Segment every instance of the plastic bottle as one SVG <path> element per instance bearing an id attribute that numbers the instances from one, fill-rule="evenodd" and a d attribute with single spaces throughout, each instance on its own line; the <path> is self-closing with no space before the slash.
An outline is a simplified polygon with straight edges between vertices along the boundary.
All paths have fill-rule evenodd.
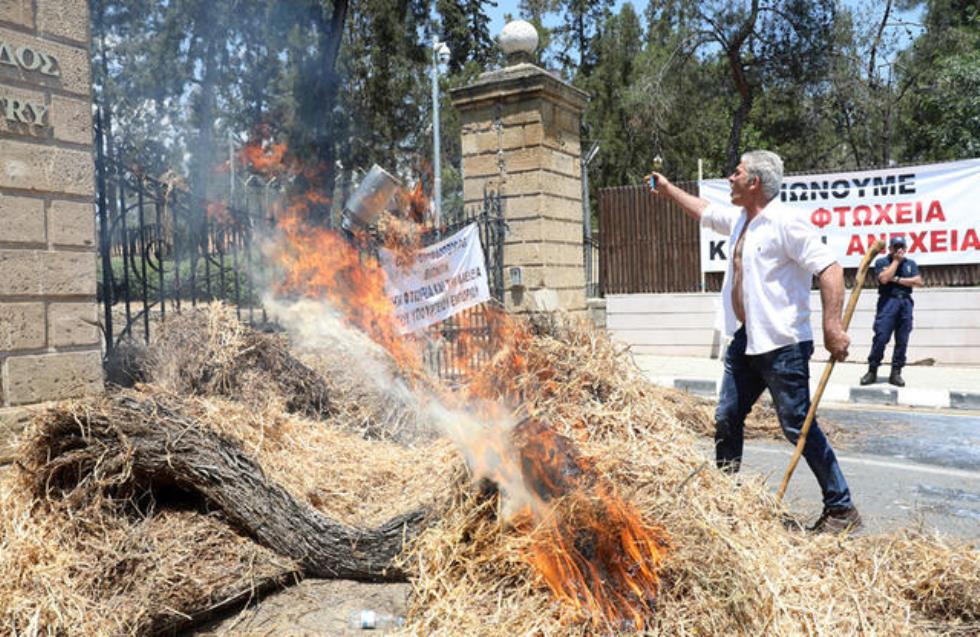
<path id="1" fill-rule="evenodd" d="M 353 612 L 349 615 L 348 626 L 353 629 L 372 630 L 377 629 L 396 628 L 404 625 L 404 618 L 400 616 L 378 613 L 372 610 L 361 610 Z"/>

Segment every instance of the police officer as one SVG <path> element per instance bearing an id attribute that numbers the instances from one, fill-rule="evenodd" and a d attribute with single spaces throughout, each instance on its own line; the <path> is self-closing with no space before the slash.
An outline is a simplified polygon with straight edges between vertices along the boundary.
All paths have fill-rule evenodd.
<path id="1" fill-rule="evenodd" d="M 912 288 L 924 285 L 917 264 L 906 256 L 906 243 L 904 237 L 897 236 L 890 239 L 888 255 L 875 261 L 875 270 L 879 284 L 879 294 L 874 325 L 874 337 L 871 351 L 868 358 L 869 370 L 860 380 L 860 385 L 869 385 L 877 381 L 877 369 L 883 357 L 885 347 L 894 331 L 895 339 L 891 371 L 888 382 L 901 388 L 906 384 L 901 376 L 901 370 L 905 363 L 909 336 L 913 326 L 913 311 Z"/>

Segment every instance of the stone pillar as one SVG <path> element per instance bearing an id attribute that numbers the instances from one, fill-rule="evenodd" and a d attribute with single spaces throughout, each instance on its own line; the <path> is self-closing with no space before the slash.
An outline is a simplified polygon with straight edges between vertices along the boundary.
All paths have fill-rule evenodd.
<path id="1" fill-rule="evenodd" d="M 96 302 L 96 250 L 94 212 L 94 176 L 88 12 L 87 0 L 0 0 L 0 458 L 12 423 L 21 423 L 24 410 L 21 406 L 98 391 L 103 384 Z"/>
<path id="2" fill-rule="evenodd" d="M 452 101 L 462 118 L 463 189 L 466 204 L 480 203 L 485 188 L 501 191 L 508 228 L 504 252 L 507 309 L 519 312 L 560 308 L 573 313 L 586 312 L 583 255 L 583 228 L 580 132 L 580 118 L 589 96 L 533 64 L 522 62 L 482 74 L 474 84 L 451 91 Z M 512 286 L 513 269 L 519 267 L 523 285 Z"/>

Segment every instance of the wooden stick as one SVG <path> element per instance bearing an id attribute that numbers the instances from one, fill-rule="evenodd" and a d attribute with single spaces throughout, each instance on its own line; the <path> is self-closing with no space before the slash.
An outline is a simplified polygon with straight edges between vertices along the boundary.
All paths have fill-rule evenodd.
<path id="1" fill-rule="evenodd" d="M 809 431 L 814 420 L 817 407 L 826 387 L 835 364 L 835 360 L 831 358 L 825 367 L 804 422 L 792 459 L 785 473 L 777 495 L 777 501 L 781 501 L 783 497 L 803 451 Z M 884 241 L 878 240 L 871 247 L 862 260 L 857 273 L 855 281 L 843 318 L 843 331 L 847 331 L 859 297 L 871 261 L 885 246 Z"/>

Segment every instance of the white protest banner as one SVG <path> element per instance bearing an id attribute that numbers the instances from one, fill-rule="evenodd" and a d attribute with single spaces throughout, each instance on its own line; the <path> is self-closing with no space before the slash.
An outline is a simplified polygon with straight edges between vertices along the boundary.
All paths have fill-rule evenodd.
<path id="1" fill-rule="evenodd" d="M 483 251 L 476 223 L 439 242 L 422 249 L 408 257 L 383 249 L 379 251 L 379 260 L 387 276 L 385 290 L 395 307 L 396 318 L 403 334 L 416 331 L 443 320 L 461 311 L 490 299 L 490 295 Z"/>
<path id="2" fill-rule="evenodd" d="M 980 158 L 939 164 L 856 172 L 784 177 L 779 198 L 788 205 L 804 212 L 808 220 L 845 267 L 856 267 L 869 246 L 877 239 L 887 240 L 898 235 L 906 237 L 909 255 L 920 265 L 971 264 L 980 262 Z M 701 228 L 701 267 L 703 272 L 726 271 L 729 238 Z M 700 181 L 700 196 L 714 204 L 731 208 L 729 183 L 724 179 Z"/>

